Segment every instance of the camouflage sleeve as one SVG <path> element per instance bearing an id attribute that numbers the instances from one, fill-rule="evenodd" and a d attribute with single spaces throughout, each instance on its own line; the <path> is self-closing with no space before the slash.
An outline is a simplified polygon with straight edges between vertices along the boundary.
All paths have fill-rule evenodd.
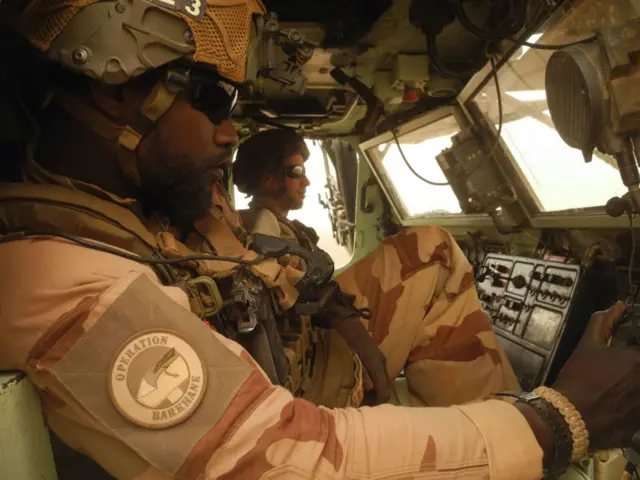
<path id="1" fill-rule="evenodd" d="M 358 307 L 370 307 L 374 316 L 367 323 L 368 330 L 386 357 L 390 377 L 394 378 L 404 369 L 415 405 L 445 406 L 467 402 L 486 397 L 498 391 L 519 389 L 518 382 L 487 317 L 482 309 L 477 296 L 473 269 L 450 233 L 439 227 L 429 226 L 408 229 L 384 240 L 378 248 L 339 276 L 338 281 L 342 289 L 356 295 Z"/>
<path id="2" fill-rule="evenodd" d="M 359 409 L 329 410 L 292 397 L 287 390 L 271 385 L 249 355 L 236 344 L 210 331 L 186 309 L 188 300 L 177 298 L 175 289 L 170 296 L 148 276 L 133 271 L 99 295 L 86 297 L 49 327 L 29 353 L 25 369 L 41 392 L 48 423 L 63 441 L 94 459 L 116 478 L 142 480 L 173 479 L 221 479 L 294 478 L 360 479 L 431 478 L 442 476 L 485 477 L 500 479 L 541 478 L 541 452 L 524 418 L 511 404 L 496 401 L 451 408 L 406 408 L 387 406 Z"/>

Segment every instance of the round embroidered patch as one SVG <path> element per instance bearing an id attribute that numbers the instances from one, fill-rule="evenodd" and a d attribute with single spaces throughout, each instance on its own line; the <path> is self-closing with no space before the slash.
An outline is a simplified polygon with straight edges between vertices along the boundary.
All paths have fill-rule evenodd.
<path id="1" fill-rule="evenodd" d="M 140 333 L 126 341 L 119 350 L 112 363 L 109 373 L 109 390 L 112 401 L 119 412 L 128 419 L 136 424 L 147 428 L 158 429 L 166 428 L 183 422 L 193 414 L 203 399 L 206 389 L 206 378 L 203 361 L 194 348 L 181 337 L 171 332 L 160 330 L 153 330 Z"/>

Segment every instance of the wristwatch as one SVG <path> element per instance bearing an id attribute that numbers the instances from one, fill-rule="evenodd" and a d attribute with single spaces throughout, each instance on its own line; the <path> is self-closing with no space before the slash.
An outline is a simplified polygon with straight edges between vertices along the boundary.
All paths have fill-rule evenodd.
<path id="1" fill-rule="evenodd" d="M 517 399 L 516 403 L 520 402 L 528 404 L 535 409 L 548 426 L 552 432 L 554 448 L 553 455 L 545 455 L 543 463 L 544 478 L 556 478 L 565 473 L 571 463 L 573 443 L 572 435 L 563 415 L 554 407 L 548 402 L 535 393 L 517 393 L 512 395 Z"/>

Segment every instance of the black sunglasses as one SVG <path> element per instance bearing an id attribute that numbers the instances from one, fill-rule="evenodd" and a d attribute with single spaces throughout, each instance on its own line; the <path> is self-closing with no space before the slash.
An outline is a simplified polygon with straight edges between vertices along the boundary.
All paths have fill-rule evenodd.
<path id="1" fill-rule="evenodd" d="M 238 91 L 235 87 L 220 80 L 212 82 L 197 82 L 192 86 L 191 93 L 191 102 L 193 107 L 206 115 L 213 124 L 218 125 L 229 118 L 237 104 L 238 98 Z"/>
<path id="2" fill-rule="evenodd" d="M 212 123 L 218 125 L 230 117 L 237 104 L 239 96 L 238 84 L 226 79 L 218 74 L 215 68 L 205 64 L 188 64 L 181 62 L 175 62 L 168 68 L 166 81 L 178 88 L 187 92 L 192 106 L 206 115 Z"/>
<path id="3" fill-rule="evenodd" d="M 306 175 L 306 170 L 304 166 L 300 165 L 295 165 L 297 166 L 290 166 L 284 167 L 284 171 L 286 176 L 293 179 L 299 179 Z"/>

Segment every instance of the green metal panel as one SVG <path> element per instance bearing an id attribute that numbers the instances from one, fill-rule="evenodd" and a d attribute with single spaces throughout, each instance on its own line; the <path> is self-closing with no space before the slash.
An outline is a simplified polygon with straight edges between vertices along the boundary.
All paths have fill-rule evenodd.
<path id="1" fill-rule="evenodd" d="M 337 275 L 361 259 L 376 248 L 382 239 L 378 230 L 378 221 L 384 210 L 381 196 L 382 192 L 378 184 L 373 185 L 366 189 L 366 203 L 370 205 L 373 209 L 368 213 L 363 211 L 360 207 L 361 203 L 362 187 L 373 174 L 369 165 L 360 154 L 359 156 L 357 181 L 358 189 L 356 203 L 356 225 L 353 255 L 349 263 L 341 268 L 336 270 Z"/>
<path id="2" fill-rule="evenodd" d="M 39 398 L 35 389 L 27 377 L 20 373 L 14 372 L 2 372 L 0 376 L 0 480 L 57 480 L 56 472 L 48 432 L 45 426 Z"/>

